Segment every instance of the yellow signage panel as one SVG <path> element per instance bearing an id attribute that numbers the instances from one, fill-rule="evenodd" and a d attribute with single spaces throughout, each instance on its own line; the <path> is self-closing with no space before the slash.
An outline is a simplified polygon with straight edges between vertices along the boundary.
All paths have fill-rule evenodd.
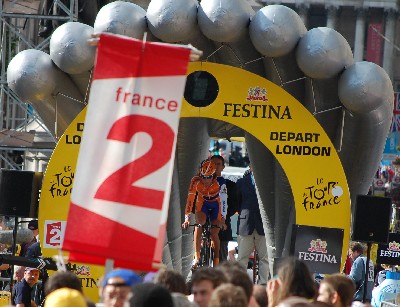
<path id="1" fill-rule="evenodd" d="M 39 227 L 43 257 L 52 257 L 58 255 L 65 229 L 70 203 L 70 198 L 76 165 L 86 112 L 86 107 L 75 119 L 70 125 L 58 142 L 47 167 L 42 186 L 41 196 L 39 210 Z M 99 297 L 97 283 L 104 272 L 105 267 L 78 263 L 72 263 L 72 270 L 81 280 L 84 292 L 93 302 L 99 302 Z M 63 255 L 67 256 L 69 254 L 63 251 Z M 103 228 L 98 231 L 105 231 Z M 50 276 L 53 272 L 49 271 Z M 86 223 L 83 219 L 82 223 Z"/>

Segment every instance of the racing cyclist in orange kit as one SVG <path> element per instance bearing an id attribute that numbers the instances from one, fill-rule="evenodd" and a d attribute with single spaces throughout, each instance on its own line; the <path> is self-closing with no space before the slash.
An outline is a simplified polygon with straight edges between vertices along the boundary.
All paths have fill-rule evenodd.
<path id="1" fill-rule="evenodd" d="M 201 225 L 205 225 L 208 212 L 210 209 L 210 217 L 211 225 L 215 225 L 220 226 L 215 228 L 211 228 L 210 233 L 214 249 L 214 254 L 213 265 L 215 266 L 219 264 L 219 255 L 220 243 L 218 235 L 220 228 L 218 227 L 226 228 L 225 220 L 222 215 L 222 211 L 220 199 L 220 186 L 216 179 L 216 165 L 209 160 L 204 160 L 201 164 L 199 174 L 193 177 L 190 184 L 185 211 L 185 220 L 182 226 L 185 230 L 190 224 L 190 216 L 193 206 L 195 206 L 195 214 L 196 224 Z M 194 234 L 195 256 L 193 263 L 192 268 L 196 269 L 198 265 L 200 257 L 202 226 L 198 227 L 195 227 Z"/>

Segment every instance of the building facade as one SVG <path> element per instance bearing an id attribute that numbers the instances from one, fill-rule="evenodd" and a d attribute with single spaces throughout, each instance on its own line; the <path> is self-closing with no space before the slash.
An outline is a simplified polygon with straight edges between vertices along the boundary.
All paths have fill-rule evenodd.
<path id="1" fill-rule="evenodd" d="M 345 37 L 352 49 L 355 61 L 369 61 L 377 64 L 384 68 L 392 80 L 395 91 L 400 91 L 400 67 L 399 63 L 400 51 L 398 14 L 400 1 L 392 0 L 366 1 L 360 0 L 296 0 L 276 1 L 262 0 L 262 5 L 281 4 L 290 7 L 300 15 L 308 29 L 319 27 L 329 27 L 335 29 Z"/>

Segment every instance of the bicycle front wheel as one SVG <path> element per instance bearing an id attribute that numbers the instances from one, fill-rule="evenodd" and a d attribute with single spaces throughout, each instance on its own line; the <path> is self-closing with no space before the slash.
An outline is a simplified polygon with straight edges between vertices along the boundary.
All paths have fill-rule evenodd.
<path id="1" fill-rule="evenodd" d="M 209 266 L 209 262 L 210 256 L 209 250 L 210 248 L 208 243 L 207 240 L 203 239 L 202 244 L 200 255 L 200 265 L 203 266 Z"/>

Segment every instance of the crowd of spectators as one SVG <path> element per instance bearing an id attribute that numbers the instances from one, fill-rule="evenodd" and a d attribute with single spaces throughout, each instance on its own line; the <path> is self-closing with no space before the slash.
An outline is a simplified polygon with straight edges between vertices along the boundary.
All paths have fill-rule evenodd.
<path id="1" fill-rule="evenodd" d="M 84 307 L 88 306 L 109 307 L 204 307 L 309 307 L 363 307 L 370 306 L 368 302 L 370 297 L 367 297 L 366 303 L 362 303 L 356 293 L 361 289 L 354 276 L 357 265 L 356 261 L 363 261 L 362 244 L 353 241 L 348 252 L 353 264 L 349 274 L 341 273 L 326 275 L 318 283 L 304 262 L 296 257 L 287 257 L 280 260 L 276 274 L 269 279 L 266 285 L 254 284 L 243 266 L 238 261 L 225 261 L 214 267 L 199 267 L 193 273 L 190 279 L 186 279 L 180 272 L 171 269 L 163 268 L 155 273 L 136 272 L 126 269 L 115 269 L 107 273 L 98 283 L 100 303 L 96 304 L 86 297 L 82 289 L 81 282 L 75 273 L 69 272 L 56 272 L 49 277 L 44 287 L 46 299 L 38 305 L 27 295 L 38 280 L 39 273 L 37 269 L 20 267 L 15 269 L 16 277 L 19 281 L 14 288 L 14 304 L 18 307 L 59 307 Z"/>
<path id="2" fill-rule="evenodd" d="M 100 302 L 96 306 L 111 307 L 159 307 L 274 307 L 351 307 L 354 302 L 354 296 L 356 289 L 354 281 L 344 274 L 333 274 L 325 277 L 320 283 L 316 283 L 304 262 L 294 257 L 287 257 L 281 261 L 276 276 L 269 280 L 267 285 L 254 285 L 244 268 L 237 262 L 226 261 L 215 267 L 201 267 L 194 271 L 188 283 L 179 272 L 165 268 L 161 269 L 155 274 L 144 275 L 127 269 L 115 269 L 108 273 L 99 283 L 99 290 Z M 95 306 L 83 293 L 78 277 L 70 272 L 57 272 L 48 279 L 45 288 L 47 296 L 43 306 L 48 307 L 58 306 L 65 307 L 76 307 Z"/>
<path id="3" fill-rule="evenodd" d="M 180 272 L 164 268 L 155 273 L 144 274 L 126 269 L 115 269 L 105 275 L 98 283 L 100 303 L 94 304 L 83 292 L 81 282 L 77 275 L 71 272 L 57 272 L 51 275 L 44 284 L 44 300 L 37 301 L 33 293 L 37 286 L 41 272 L 37 268 L 14 266 L 14 275 L 15 285 L 13 289 L 12 302 L 16 307 L 87 307 L 130 307 L 225 307 L 356 307 L 369 306 L 374 280 L 368 280 L 368 284 L 364 285 L 366 257 L 363 255 L 364 249 L 363 245 L 357 242 L 352 242 L 349 249 L 344 273 L 328 275 L 318 282 L 310 272 L 305 262 L 295 257 L 280 258 L 277 271 L 272 272 L 267 265 L 259 265 L 260 277 L 257 285 L 246 270 L 249 254 L 255 246 L 259 252 L 259 260 L 261 264 L 264 258 L 260 253 L 263 249 L 257 242 L 262 241 L 264 234 L 253 225 L 246 233 L 238 234 L 249 239 L 249 249 L 243 254 L 244 261 L 228 261 L 224 245 L 220 260 L 214 267 L 197 267 L 188 280 Z M 29 221 L 28 227 L 34 234 L 32 241 L 22 246 L 20 255 L 30 258 L 41 256 L 38 238 L 38 220 Z M 255 199 L 251 205 L 245 206 L 240 196 L 245 193 L 239 189 L 231 189 L 237 197 L 232 197 L 229 205 L 238 210 L 239 214 L 247 215 L 251 212 L 259 214 L 259 205 Z M 247 185 L 242 187 L 244 191 L 255 190 L 254 179 L 250 171 L 243 177 L 248 179 Z M 374 274 L 372 262 L 368 267 L 368 273 L 384 279 L 383 274 Z M 244 218 L 240 225 L 249 227 Z M 212 157 L 218 159 L 222 156 L 216 155 Z M 242 240 L 239 249 L 244 247 Z M 221 163 L 221 171 L 225 164 Z"/>

